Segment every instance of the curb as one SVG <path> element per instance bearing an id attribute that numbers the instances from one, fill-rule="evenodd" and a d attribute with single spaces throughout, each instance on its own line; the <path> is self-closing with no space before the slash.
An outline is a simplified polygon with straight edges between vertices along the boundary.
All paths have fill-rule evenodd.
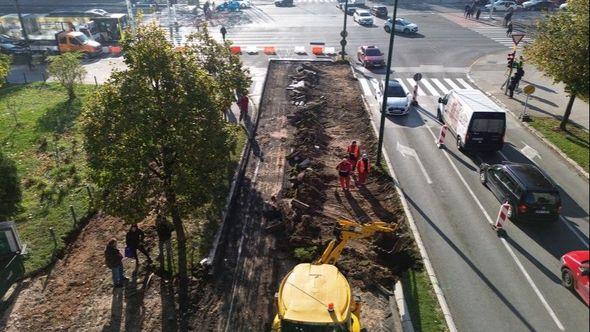
<path id="1" fill-rule="evenodd" d="M 405 332 L 414 332 L 414 329 L 405 299 L 405 298 L 401 281 L 398 280 L 395 284 L 395 288 L 394 293 L 395 298 L 399 312 L 402 326 L 402 330 Z"/>
<path id="2" fill-rule="evenodd" d="M 398 180 L 384 146 L 382 151 L 385 162 L 394 181 L 395 188 L 400 200 L 411 231 L 418 248 L 431 283 L 448 328 L 450 332 L 458 332 L 443 292 L 440 286 L 426 250 L 422 241 L 414 220 L 411 214 L 409 207 L 402 189 L 400 188 Z M 407 304 L 402 290 L 398 292 L 398 283 L 396 283 L 395 296 L 398 303 L 403 301 L 403 305 L 398 305 L 398 312 L 402 321 L 402 327 L 404 332 L 413 332 L 414 330 L 407 308 Z M 364 95 L 361 95 L 362 99 L 369 117 L 373 119 L 369 106 Z M 372 120 L 370 122 L 376 136 L 378 136 L 378 129 Z M 351 63 L 351 69 L 354 77 L 359 80 Z"/>
<path id="3" fill-rule="evenodd" d="M 572 168 L 577 172 L 579 176 L 584 178 L 587 182 L 589 179 L 589 173 L 587 172 L 579 165 L 573 160 L 567 156 L 564 152 L 551 142 L 541 133 L 531 126 L 525 122 L 520 121 L 517 115 L 503 102 L 498 98 L 491 93 L 482 89 L 476 81 L 471 77 L 471 73 L 473 65 L 480 60 L 478 59 L 469 67 L 469 71 L 466 76 L 469 80 L 483 92 L 491 98 L 502 107 L 519 123 L 528 131 L 535 136 L 540 140 L 548 147 L 556 153 Z"/>

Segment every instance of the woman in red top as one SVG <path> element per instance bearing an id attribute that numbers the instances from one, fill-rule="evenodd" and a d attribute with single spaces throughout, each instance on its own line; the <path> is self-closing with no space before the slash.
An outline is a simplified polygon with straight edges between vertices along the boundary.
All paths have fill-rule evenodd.
<path id="1" fill-rule="evenodd" d="M 337 165 L 336 169 L 338 170 L 339 174 L 339 181 L 340 185 L 343 190 L 348 190 L 350 185 L 350 177 L 352 170 L 352 165 L 350 161 L 346 158 L 345 158 Z"/>
<path id="2" fill-rule="evenodd" d="M 363 154 L 362 158 L 357 162 L 356 167 L 358 174 L 357 182 L 356 180 L 357 185 L 364 185 L 370 170 L 370 163 L 368 159 L 367 154 Z"/>

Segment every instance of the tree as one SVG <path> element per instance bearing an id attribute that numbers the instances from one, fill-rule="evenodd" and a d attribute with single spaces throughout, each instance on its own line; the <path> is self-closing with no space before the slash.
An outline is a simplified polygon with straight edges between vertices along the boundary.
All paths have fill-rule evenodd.
<path id="1" fill-rule="evenodd" d="M 563 131 L 569 119 L 574 101 L 577 96 L 587 100 L 589 93 L 589 13 L 589 0 L 569 0 L 567 10 L 553 14 L 544 20 L 540 20 L 537 24 L 537 34 L 533 43 L 525 49 L 526 56 L 548 76 L 552 77 L 555 82 L 562 82 L 566 85 L 565 92 L 569 94 L 569 101 L 566 107 L 560 126 Z"/>
<path id="2" fill-rule="evenodd" d="M 140 221 L 157 208 L 162 212 L 171 216 L 177 236 L 179 275 L 179 304 L 181 316 L 180 325 L 182 330 L 186 329 L 186 314 L 188 305 L 188 288 L 186 242 L 183 221 L 198 209 L 211 201 L 225 179 L 227 166 L 235 139 L 221 111 L 231 103 L 230 85 L 203 68 L 199 54 L 191 47 L 175 50 L 166 40 L 164 31 L 155 26 L 138 26 L 135 35 L 128 36 L 122 44 L 128 69 L 114 74 L 91 98 L 83 113 L 83 129 L 87 154 L 92 178 L 105 192 L 102 206 L 107 212 L 123 217 L 130 222 Z M 216 68 L 224 73 L 224 68 Z"/>
<path id="3" fill-rule="evenodd" d="M 49 75 L 55 77 L 60 84 L 68 91 L 68 101 L 71 101 L 76 98 L 74 89 L 76 84 L 82 82 L 82 81 L 86 74 L 86 70 L 80 65 L 81 54 L 76 52 L 70 52 L 55 56 L 50 56 L 48 70 Z"/>
<path id="4" fill-rule="evenodd" d="M 5 221 L 14 216 L 20 209 L 20 202 L 22 197 L 19 178 L 17 174 L 17 169 L 15 163 L 7 157 L 0 150 L 0 174 L 3 176 L 0 176 L 0 221 Z"/>
<path id="5" fill-rule="evenodd" d="M 7 77 L 10 71 L 10 68 L 11 60 L 10 56 L 3 54 L 0 53 L 0 87 L 4 85 L 6 77 Z"/>

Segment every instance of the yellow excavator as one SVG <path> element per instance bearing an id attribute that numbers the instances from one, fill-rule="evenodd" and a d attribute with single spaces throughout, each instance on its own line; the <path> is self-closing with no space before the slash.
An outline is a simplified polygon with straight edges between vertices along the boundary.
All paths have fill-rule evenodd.
<path id="1" fill-rule="evenodd" d="M 331 240 L 320 259 L 312 263 L 305 263 L 299 264 L 284 277 L 276 296 L 277 314 L 273 322 L 272 332 L 361 332 L 360 318 L 361 310 L 361 303 L 359 298 L 353 297 L 350 285 L 342 273 L 333 264 L 337 261 L 349 240 L 371 237 L 377 232 L 394 232 L 397 226 L 378 221 L 362 224 L 347 220 L 339 220 L 340 234 L 339 239 Z"/>

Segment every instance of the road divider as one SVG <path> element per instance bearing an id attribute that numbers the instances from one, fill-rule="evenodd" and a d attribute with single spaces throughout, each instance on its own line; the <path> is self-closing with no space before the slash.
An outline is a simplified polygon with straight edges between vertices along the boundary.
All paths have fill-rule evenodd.
<path id="1" fill-rule="evenodd" d="M 446 135 L 447 130 L 448 128 L 446 124 L 442 126 L 440 132 L 439 137 L 436 143 L 438 148 L 440 149 L 440 148 L 444 147 L 444 143 Z"/>
<path id="2" fill-rule="evenodd" d="M 505 202 L 505 203 L 501 205 L 498 215 L 495 222 L 492 226 L 493 229 L 497 231 L 497 232 L 502 230 L 503 228 L 502 224 L 508 219 L 508 216 L 510 212 L 511 208 L 510 204 L 507 203 L 509 202 Z"/>
<path id="3" fill-rule="evenodd" d="M 276 55 L 276 48 L 273 46 L 266 46 L 263 48 L 263 52 L 267 55 Z"/>
<path id="4" fill-rule="evenodd" d="M 239 46 L 237 46 L 233 45 L 235 46 L 230 46 L 230 52 L 233 54 L 241 54 L 241 47 Z"/>

